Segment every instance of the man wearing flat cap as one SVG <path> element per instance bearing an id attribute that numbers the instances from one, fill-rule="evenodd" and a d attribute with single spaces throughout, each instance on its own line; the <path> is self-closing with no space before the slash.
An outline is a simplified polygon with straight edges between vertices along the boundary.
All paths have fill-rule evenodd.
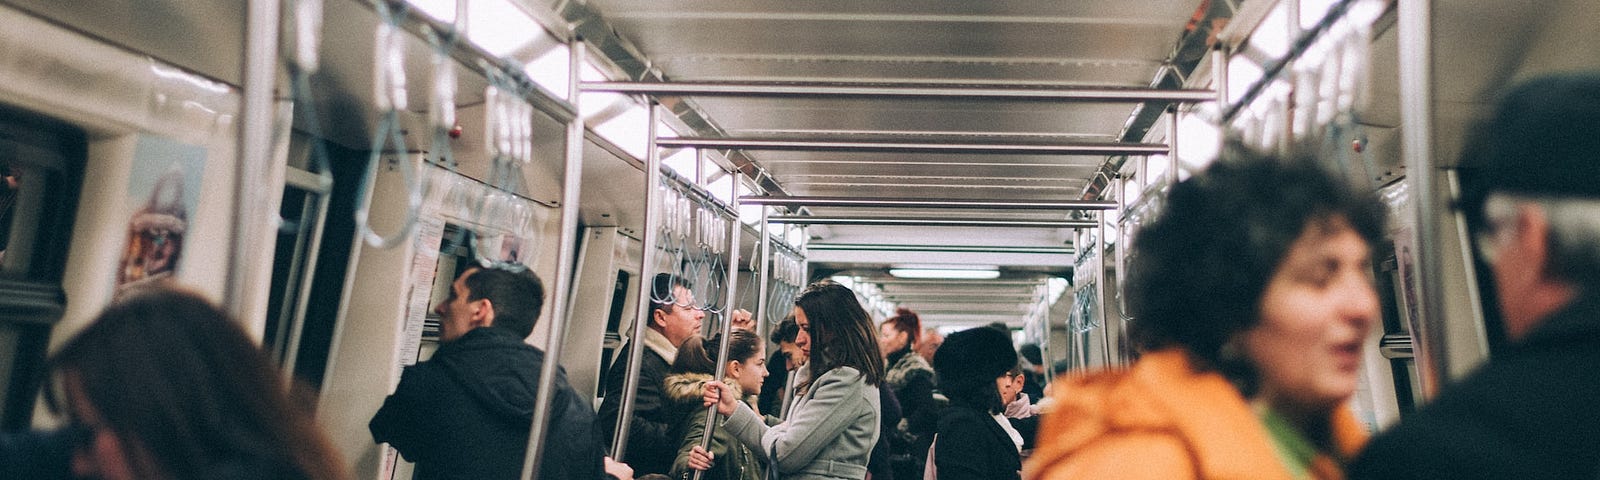
<path id="1" fill-rule="evenodd" d="M 1447 388 L 1431 403 L 1372 441 L 1348 471 L 1352 479 L 1600 479 L 1600 73 L 1558 75 L 1531 80 L 1512 90 L 1470 141 L 1461 164 L 1464 209 L 1481 259 L 1490 269 L 1509 345 L 1471 375 Z"/>

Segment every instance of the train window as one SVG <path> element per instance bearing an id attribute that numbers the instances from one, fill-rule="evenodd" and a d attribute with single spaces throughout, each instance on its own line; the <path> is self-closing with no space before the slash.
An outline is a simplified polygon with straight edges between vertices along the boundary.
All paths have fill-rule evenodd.
<path id="1" fill-rule="evenodd" d="M 407 0 L 409 4 L 431 17 L 445 23 L 454 23 L 456 19 L 457 7 L 458 2 L 455 0 Z"/>
<path id="2" fill-rule="evenodd" d="M 674 171 L 686 178 L 695 179 L 697 174 L 696 165 L 696 160 L 698 156 L 696 149 L 682 149 L 663 159 L 662 163 Z"/>
<path id="3" fill-rule="evenodd" d="M 0 106 L 0 385 L 4 395 L 0 404 L 0 429 L 17 429 L 29 426 L 36 390 L 36 381 L 40 377 L 50 330 L 65 309 L 65 297 L 61 285 L 86 150 L 85 134 L 81 130 L 33 114 Z"/>

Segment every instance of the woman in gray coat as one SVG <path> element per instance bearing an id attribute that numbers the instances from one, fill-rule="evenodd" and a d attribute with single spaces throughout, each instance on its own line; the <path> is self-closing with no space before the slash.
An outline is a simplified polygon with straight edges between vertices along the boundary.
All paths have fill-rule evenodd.
<path id="1" fill-rule="evenodd" d="M 825 280 L 808 286 L 796 299 L 795 318 L 801 329 L 796 342 L 809 356 L 808 366 L 796 372 L 802 376 L 787 421 L 768 428 L 756 413 L 732 395 L 720 395 L 727 388 L 720 381 L 707 382 L 704 394 L 704 405 L 716 404 L 727 431 L 751 448 L 768 457 L 769 471 L 784 479 L 860 479 L 866 477 L 869 455 L 879 436 L 879 388 L 884 368 L 875 339 L 871 321 L 851 290 L 834 282 Z M 697 447 L 691 455 L 708 456 Z"/>

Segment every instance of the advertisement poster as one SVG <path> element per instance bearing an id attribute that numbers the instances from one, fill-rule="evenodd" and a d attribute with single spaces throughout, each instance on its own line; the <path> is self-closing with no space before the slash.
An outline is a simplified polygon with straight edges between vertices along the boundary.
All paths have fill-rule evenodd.
<path id="1" fill-rule="evenodd" d="M 176 275 L 184 255 L 186 233 L 191 230 L 190 220 L 197 203 L 204 166 L 205 149 L 200 146 L 179 143 L 162 137 L 142 136 L 136 148 L 129 177 L 128 197 L 126 203 L 129 207 L 126 240 L 117 273 L 116 284 L 119 291 L 135 285 L 166 280 Z"/>

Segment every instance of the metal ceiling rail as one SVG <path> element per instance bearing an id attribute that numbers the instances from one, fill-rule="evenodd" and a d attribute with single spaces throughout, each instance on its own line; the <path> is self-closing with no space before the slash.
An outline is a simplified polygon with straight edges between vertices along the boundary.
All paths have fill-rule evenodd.
<path id="1" fill-rule="evenodd" d="M 1081 228 L 1097 226 L 1097 222 L 1065 220 L 1027 220 L 938 218 L 835 217 L 788 215 L 770 216 L 768 222 L 775 223 L 810 225 L 898 226 L 965 227 L 1028 228 Z"/>
<path id="2" fill-rule="evenodd" d="M 1025 86 L 994 84 L 971 84 L 941 85 L 910 83 L 801 82 L 583 82 L 580 87 L 583 91 L 662 96 L 703 96 L 765 98 L 820 98 L 998 100 L 1054 102 L 1138 103 L 1151 102 L 1195 103 L 1216 101 L 1215 93 L 1209 90 L 1197 89 L 1166 89 L 1099 86 Z"/>
<path id="3" fill-rule="evenodd" d="M 1070 247 L 1030 247 L 974 245 L 970 246 L 956 245 L 913 245 L 891 244 L 851 244 L 813 243 L 806 246 L 809 251 L 881 251 L 957 253 L 1009 253 L 1032 254 L 1074 254 L 1074 249 Z"/>
<path id="4" fill-rule="evenodd" d="M 961 208 L 984 209 L 1026 210 L 1108 210 L 1117 208 L 1117 203 L 1112 201 L 1060 200 L 997 200 L 973 199 L 905 198 L 880 198 L 813 196 L 741 196 L 740 202 L 747 205 L 772 205 L 794 207 L 810 206 L 815 207 L 901 208 Z"/>
<path id="5" fill-rule="evenodd" d="M 1044 284 L 1047 280 L 1018 280 L 996 279 L 969 280 L 963 279 L 913 279 L 884 277 L 886 278 L 866 278 L 861 280 L 862 282 L 880 285 L 931 285 L 935 286 L 970 285 L 987 287 L 1000 286 L 1017 286 L 1036 287 Z"/>
<path id="6" fill-rule="evenodd" d="M 989 142 L 925 140 L 921 141 L 890 140 L 835 139 L 730 138 L 726 137 L 668 137 L 658 139 L 657 143 L 660 148 L 704 148 L 761 151 L 826 151 L 849 152 L 981 154 L 1110 156 L 1125 155 L 1133 156 L 1164 155 L 1168 153 L 1169 147 L 1163 144 L 1107 142 L 1023 143 L 993 143 Z"/>

